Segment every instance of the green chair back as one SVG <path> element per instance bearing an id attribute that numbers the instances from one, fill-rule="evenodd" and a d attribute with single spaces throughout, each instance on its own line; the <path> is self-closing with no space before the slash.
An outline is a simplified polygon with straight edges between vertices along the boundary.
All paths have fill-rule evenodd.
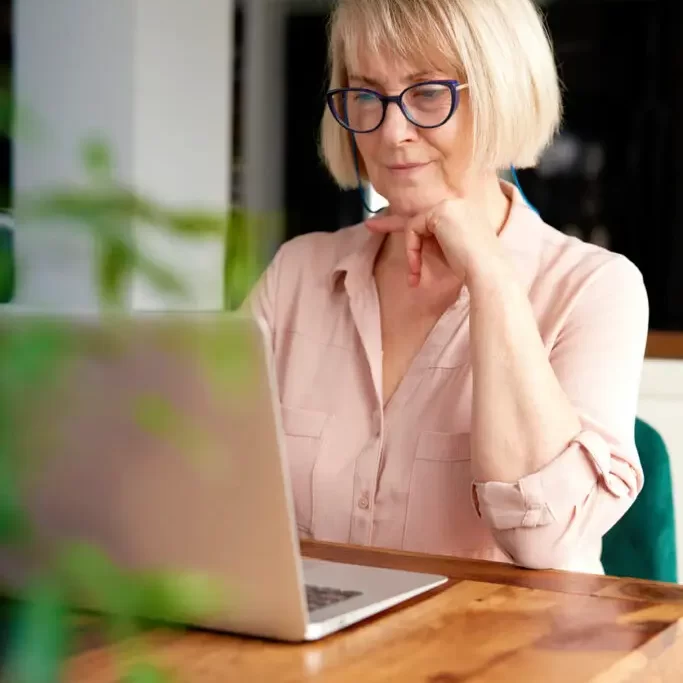
<path id="1" fill-rule="evenodd" d="M 644 485 L 642 491 L 626 514 L 603 538 L 602 562 L 606 573 L 610 575 L 671 582 L 677 582 L 677 563 L 673 490 L 669 455 L 665 444 L 659 433 L 643 420 L 637 419 L 635 427 L 635 441 L 644 472 Z"/>

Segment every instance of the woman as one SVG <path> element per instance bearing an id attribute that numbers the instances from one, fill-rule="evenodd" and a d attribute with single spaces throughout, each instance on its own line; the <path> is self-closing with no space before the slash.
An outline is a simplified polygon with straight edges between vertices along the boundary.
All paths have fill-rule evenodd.
<path id="1" fill-rule="evenodd" d="M 386 211 L 363 224 L 333 233 L 313 233 L 288 242 L 279 251 L 253 295 L 252 306 L 271 330 L 299 533 L 317 539 L 510 562 L 529 567 L 600 572 L 601 537 L 627 510 L 644 483 L 632 434 L 648 323 L 648 304 L 640 272 L 623 257 L 570 238 L 545 225 L 513 185 L 498 180 L 499 169 L 531 166 L 556 132 L 560 118 L 560 97 L 553 57 L 541 20 L 530 0 L 339 0 L 330 27 L 331 88 L 322 126 L 322 149 L 328 168 L 343 188 L 368 180 L 390 204 Z"/>

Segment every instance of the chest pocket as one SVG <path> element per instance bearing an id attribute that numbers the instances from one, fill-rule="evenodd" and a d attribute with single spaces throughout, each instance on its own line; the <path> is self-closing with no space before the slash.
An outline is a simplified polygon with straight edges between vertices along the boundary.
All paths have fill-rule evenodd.
<path id="1" fill-rule="evenodd" d="M 449 433 L 425 431 L 420 434 L 412 470 L 404 537 L 404 549 L 417 552 L 437 554 L 456 554 L 474 551 L 488 537 L 486 527 L 476 513 L 471 497 L 472 477 L 471 470 L 470 437 L 468 433 Z"/>
<path id="2" fill-rule="evenodd" d="M 283 427 L 286 439 L 286 452 L 292 486 L 297 526 L 301 536 L 311 536 L 312 516 L 312 475 L 315 464 L 320 454 L 324 429 L 328 416 L 324 412 L 300 409 L 283 406 L 282 411 Z"/>

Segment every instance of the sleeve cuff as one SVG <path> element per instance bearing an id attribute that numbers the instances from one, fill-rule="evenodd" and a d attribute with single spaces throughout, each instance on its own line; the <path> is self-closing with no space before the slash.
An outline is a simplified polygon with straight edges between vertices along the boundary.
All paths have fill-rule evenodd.
<path id="1" fill-rule="evenodd" d="M 623 465 L 624 472 L 611 472 L 613 459 L 609 445 L 598 433 L 590 431 L 583 431 L 575 437 L 561 454 L 539 471 L 524 477 L 515 483 L 487 482 L 475 482 L 472 488 L 473 502 L 480 516 L 488 522 L 494 529 L 505 530 L 522 527 L 531 528 L 550 524 L 565 515 L 567 510 L 582 504 L 599 481 L 616 497 L 620 497 L 637 488 L 637 476 L 633 467 L 624 460 Z"/>

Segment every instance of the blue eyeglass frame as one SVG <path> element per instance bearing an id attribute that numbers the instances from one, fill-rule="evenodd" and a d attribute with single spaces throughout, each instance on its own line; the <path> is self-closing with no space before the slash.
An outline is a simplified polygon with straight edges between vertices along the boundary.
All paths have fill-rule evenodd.
<path id="1" fill-rule="evenodd" d="M 336 121 L 347 130 L 355 134 L 367 134 L 378 130 L 384 122 L 389 104 L 395 103 L 409 122 L 422 129 L 434 129 L 445 125 L 455 112 L 458 106 L 460 97 L 460 91 L 468 87 L 467 83 L 462 83 L 457 80 L 431 80 L 413 84 L 402 91 L 399 95 L 389 96 L 368 88 L 339 88 L 328 91 L 326 97 L 328 106 Z M 451 108 L 443 122 L 435 125 L 425 126 L 414 121 L 408 113 L 403 101 L 405 93 L 417 87 L 426 85 L 435 85 L 448 86 L 452 96 Z M 344 122 L 337 114 L 334 104 L 334 95 L 346 92 L 363 92 L 373 95 L 379 99 L 383 107 L 382 115 L 377 126 L 371 129 L 362 131 L 355 130 Z"/>

